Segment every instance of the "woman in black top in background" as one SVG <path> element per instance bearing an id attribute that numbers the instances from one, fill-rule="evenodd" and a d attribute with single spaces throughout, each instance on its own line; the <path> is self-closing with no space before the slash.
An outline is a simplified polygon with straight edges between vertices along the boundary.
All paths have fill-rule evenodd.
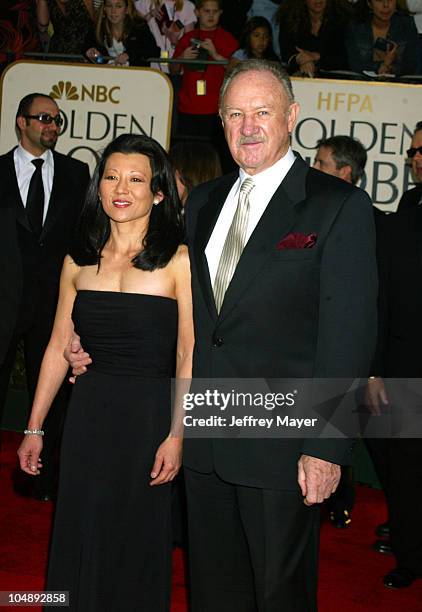
<path id="1" fill-rule="evenodd" d="M 117 65 L 144 66 L 149 68 L 150 63 L 145 60 L 152 57 L 159 57 L 160 51 L 146 22 L 139 16 L 134 7 L 133 0 L 105 0 L 98 11 L 95 32 L 95 38 L 86 40 L 86 56 L 95 63 L 102 56 L 110 56 L 114 58 L 108 62 Z"/>
<path id="2" fill-rule="evenodd" d="M 316 76 L 319 70 L 347 70 L 348 66 L 346 50 L 344 45 L 345 27 L 350 5 L 340 0 L 286 0 L 281 4 L 278 14 L 280 29 L 280 34 L 279 38 L 282 61 L 286 64 L 290 74 L 299 74 L 305 76 Z"/>

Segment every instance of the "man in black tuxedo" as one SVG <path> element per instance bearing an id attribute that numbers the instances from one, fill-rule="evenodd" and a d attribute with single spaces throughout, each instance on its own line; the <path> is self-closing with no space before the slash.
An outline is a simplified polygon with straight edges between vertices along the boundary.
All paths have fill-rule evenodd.
<path id="1" fill-rule="evenodd" d="M 195 188 L 188 200 L 186 210 L 191 263 L 195 332 L 193 378 L 353 378 L 367 376 L 375 343 L 377 282 L 373 220 L 370 200 L 362 190 L 310 168 L 290 150 L 290 134 L 294 127 L 298 111 L 287 74 L 275 63 L 254 60 L 239 63 L 226 77 L 221 93 L 220 111 L 229 148 L 240 170 Z M 184 459 L 187 492 L 192 612 L 315 612 L 319 523 L 317 506 L 335 490 L 340 476 L 340 464 L 350 462 L 351 440 L 334 439 L 185 439 Z M 91 361 L 76 337 L 67 355 L 75 374 L 82 374 Z"/>
<path id="2" fill-rule="evenodd" d="M 59 108 L 53 99 L 43 94 L 34 93 L 26 96 L 20 101 L 16 116 L 16 129 L 19 136 L 19 145 L 0 158 L 0 171 L 3 178 L 0 190 L 0 217 L 3 236 L 0 252 L 2 275 L 0 283 L 1 312 L 0 341 L 0 423 L 4 407 L 10 375 L 14 362 L 18 343 L 22 339 L 24 343 L 25 364 L 29 399 L 32 404 L 42 358 L 51 333 L 58 296 L 60 273 L 64 255 L 68 252 L 89 179 L 88 165 L 54 151 L 62 123 Z M 35 480 L 33 494 L 40 499 L 49 499 L 53 492 L 54 478 L 53 457 L 59 437 L 67 393 L 63 388 L 45 425 L 45 442 L 42 475 Z"/>
<path id="3" fill-rule="evenodd" d="M 422 204 L 422 120 L 416 124 L 416 125 L 412 138 L 411 145 L 407 152 L 407 155 L 412 167 L 413 178 L 417 184 L 414 188 L 410 189 L 403 194 L 399 202 L 397 211 L 400 212 L 409 208 Z"/>
<path id="4" fill-rule="evenodd" d="M 290 148 L 290 137 L 298 114 L 289 79 L 281 68 L 265 61 L 239 63 L 226 79 L 221 92 L 220 112 L 228 145 L 240 171 L 195 188 L 187 202 L 186 209 L 191 259 L 195 329 L 194 378 L 360 377 L 368 372 L 375 342 L 377 283 L 372 205 L 366 194 L 348 183 L 310 168 Z M 184 456 L 188 506 L 192 603 L 192 612 L 294 612 L 316 610 L 318 535 L 318 505 L 335 490 L 340 476 L 340 465 L 349 462 L 352 443 L 344 439 L 186 439 Z M 243 249 L 230 279 L 225 277 L 235 245 L 243 227 Z M 245 181 L 250 192 L 245 214 L 243 187 Z M 294 248 L 277 248 L 291 239 Z M 312 248 L 300 248 L 300 237 Z M 244 215 L 249 215 L 245 226 L 241 223 Z"/>
<path id="5" fill-rule="evenodd" d="M 379 311 L 379 327 L 377 348 L 367 389 L 370 408 L 374 414 L 380 414 L 391 399 L 387 378 L 422 378 L 422 365 L 420 355 L 422 328 L 420 316 L 422 305 L 422 224 L 421 187 L 417 186 L 403 194 L 397 213 L 377 218 L 377 250 L 380 284 Z M 405 438 L 369 439 L 367 443 L 386 497 L 388 510 L 390 542 L 378 541 L 375 546 L 376 550 L 393 552 L 397 566 L 384 576 L 384 585 L 391 588 L 405 588 L 410 586 L 416 578 L 422 577 L 422 531 L 421 527 L 422 505 L 422 439 Z M 412 168 L 415 179 L 422 181 L 422 128 L 422 122 L 418 122 L 408 155 L 412 162 Z M 399 410 L 406 410 L 406 401 L 400 393 Z M 392 404 L 394 410 L 396 402 L 393 397 Z"/>

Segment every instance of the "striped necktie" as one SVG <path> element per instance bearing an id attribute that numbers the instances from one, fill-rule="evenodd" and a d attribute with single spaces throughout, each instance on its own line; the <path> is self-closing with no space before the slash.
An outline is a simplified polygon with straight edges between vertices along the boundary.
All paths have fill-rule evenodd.
<path id="1" fill-rule="evenodd" d="M 246 178 L 241 185 L 237 208 L 227 235 L 220 258 L 215 279 L 213 288 L 217 312 L 219 313 L 223 302 L 225 293 L 230 283 L 246 242 L 246 234 L 248 225 L 249 213 L 249 195 L 255 185 L 251 178 Z"/>

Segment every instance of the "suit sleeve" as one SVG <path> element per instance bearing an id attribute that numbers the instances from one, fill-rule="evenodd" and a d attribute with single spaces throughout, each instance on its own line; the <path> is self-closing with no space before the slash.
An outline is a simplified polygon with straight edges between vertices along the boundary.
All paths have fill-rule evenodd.
<path id="1" fill-rule="evenodd" d="M 386 216 L 378 218 L 376 226 L 377 230 L 377 256 L 379 279 L 378 314 L 378 330 L 376 348 L 371 368 L 370 374 L 376 376 L 384 376 L 384 357 L 388 331 L 390 327 L 390 306 L 391 302 L 390 293 L 390 277 L 391 263 L 393 255 L 392 249 L 395 244 L 394 239 L 394 235 L 391 231 L 394 217 Z"/>
<path id="2" fill-rule="evenodd" d="M 129 57 L 129 64 L 132 66 L 138 66 L 149 67 L 149 62 L 145 61 L 147 58 L 152 57 L 158 58 L 160 55 L 160 50 L 149 28 L 146 24 L 141 24 L 133 28 L 125 42 L 126 50 Z"/>
<path id="3" fill-rule="evenodd" d="M 6 206 L 3 201 L 0 205 L 0 223 L 3 232 L 3 236 L 0 242 L 0 262 L 2 270 L 2 276 L 0 286 L 0 303 L 1 307 L 0 326 L 0 366 L 1 366 L 7 353 L 12 336 L 21 297 L 22 281 L 21 263 L 16 232 L 16 219 L 11 207 Z"/>
<path id="4" fill-rule="evenodd" d="M 375 347 L 377 328 L 377 294 L 378 288 L 377 275 L 375 230 L 371 202 L 363 190 L 353 190 L 346 198 L 328 234 L 322 255 L 321 266 L 318 341 L 314 378 L 343 378 L 354 379 L 368 376 Z M 338 463 L 349 463 L 352 440 L 344 439 L 309 439 L 304 444 L 303 453 Z"/>

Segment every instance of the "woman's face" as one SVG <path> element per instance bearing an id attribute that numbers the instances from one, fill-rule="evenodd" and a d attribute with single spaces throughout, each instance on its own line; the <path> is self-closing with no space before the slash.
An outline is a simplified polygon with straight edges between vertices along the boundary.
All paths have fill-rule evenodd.
<path id="1" fill-rule="evenodd" d="M 121 25 L 124 21 L 128 10 L 126 0 L 105 0 L 104 5 L 104 10 L 106 17 L 111 24 L 116 25 Z"/>
<path id="2" fill-rule="evenodd" d="M 148 219 L 154 202 L 160 202 L 163 198 L 163 193 L 153 194 L 150 187 L 152 175 L 149 158 L 141 154 L 133 154 L 113 153 L 106 161 L 104 172 L 99 185 L 99 194 L 104 211 L 111 220 L 117 223 L 125 223 L 144 218 Z"/>
<path id="3" fill-rule="evenodd" d="M 396 0 L 368 0 L 369 6 L 373 13 L 373 16 L 377 18 L 382 21 L 389 22 L 396 9 Z"/>
<path id="4" fill-rule="evenodd" d="M 327 0 L 306 0 L 306 5 L 310 13 L 315 16 L 318 16 L 323 14 L 325 10 L 327 2 Z"/>
<path id="5" fill-rule="evenodd" d="M 270 36 L 267 28 L 261 26 L 254 29 L 250 36 L 250 45 L 252 54 L 257 58 L 261 58 L 267 49 L 270 41 Z"/>

